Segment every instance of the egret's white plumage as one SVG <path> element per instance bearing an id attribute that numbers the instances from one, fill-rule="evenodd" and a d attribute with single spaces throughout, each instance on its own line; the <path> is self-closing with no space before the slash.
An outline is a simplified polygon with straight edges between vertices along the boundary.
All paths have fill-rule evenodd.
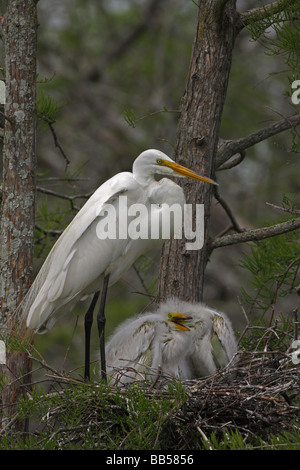
<path id="1" fill-rule="evenodd" d="M 187 379 L 197 378 L 213 374 L 219 369 L 225 367 L 233 358 L 237 351 L 237 344 L 230 320 L 225 314 L 210 308 L 200 303 L 191 303 L 172 298 L 160 305 L 156 311 L 142 314 L 121 323 L 109 340 L 106 347 L 107 373 L 111 378 L 112 382 L 125 383 L 155 375 L 159 369 L 164 374 Z"/>
<path id="2" fill-rule="evenodd" d="M 80 210 L 56 242 L 44 263 L 25 299 L 23 306 L 24 312 L 27 317 L 27 327 L 41 332 L 52 327 L 57 317 L 67 312 L 82 298 L 99 290 L 104 274 L 110 274 L 109 286 L 115 283 L 130 267 L 139 256 L 164 241 L 159 239 L 134 240 L 130 239 L 112 239 L 100 240 L 96 234 L 97 225 L 101 218 L 107 204 L 115 205 L 118 216 L 118 199 L 120 195 L 126 195 L 128 199 L 128 206 L 138 203 L 147 205 L 157 204 L 159 210 L 163 210 L 159 205 L 163 203 L 170 204 L 177 203 L 183 206 L 185 201 L 182 189 L 171 180 L 164 178 L 159 181 L 154 180 L 156 174 L 168 176 L 183 176 L 180 166 L 175 164 L 168 156 L 157 150 L 149 150 L 142 153 L 135 161 L 133 165 L 133 173 L 125 172 L 117 174 L 100 186 Z M 212 183 L 208 178 L 200 177 L 190 170 L 186 176 Z"/>
<path id="3" fill-rule="evenodd" d="M 161 213 L 166 209 L 165 205 L 179 204 L 183 206 L 185 201 L 183 191 L 176 183 L 166 178 L 156 181 L 155 175 L 172 176 L 184 176 L 210 183 L 215 184 L 211 179 L 197 175 L 192 171 L 176 163 L 163 153 L 157 150 L 147 150 L 138 156 L 134 162 L 132 172 L 123 172 L 114 176 L 99 187 L 77 214 L 56 242 L 40 270 L 22 305 L 27 327 L 41 333 L 52 327 L 58 317 L 70 311 L 79 300 L 100 290 L 104 279 L 108 280 L 110 285 L 114 284 L 130 267 L 139 256 L 154 247 L 163 242 L 163 238 L 153 239 L 133 239 L 129 237 L 100 239 L 97 233 L 98 224 L 103 218 L 107 207 L 112 205 L 115 210 L 115 218 L 114 222 L 118 223 L 122 214 L 119 210 L 120 196 L 126 196 L 128 208 L 137 203 L 144 205 L 148 208 L 154 205 L 155 210 Z M 101 313 L 104 318 L 105 295 Z M 170 235 L 172 236 L 177 227 L 173 226 Z"/>

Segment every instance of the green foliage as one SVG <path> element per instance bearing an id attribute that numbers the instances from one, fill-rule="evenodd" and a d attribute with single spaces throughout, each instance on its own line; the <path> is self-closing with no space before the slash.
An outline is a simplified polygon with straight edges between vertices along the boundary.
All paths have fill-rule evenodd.
<path id="1" fill-rule="evenodd" d="M 226 399 L 232 394 L 233 401 L 241 413 L 241 406 L 236 403 L 239 387 L 238 382 L 231 386 L 226 379 L 214 375 L 209 383 L 203 382 L 186 383 L 176 379 L 164 382 L 140 382 L 119 388 L 108 385 L 101 382 L 87 383 L 70 374 L 57 373 L 42 360 L 32 348 L 32 354 L 47 373 L 43 380 L 36 380 L 32 390 L 28 389 L 23 397 L 19 399 L 17 413 L 13 420 L 30 420 L 30 432 L 21 437 L 11 428 L 5 433 L 0 433 L 0 449 L 23 450 L 176 450 L 180 449 L 203 450 L 209 449 L 224 450 L 269 449 L 300 449 L 300 431 L 297 423 L 298 407 L 294 405 L 295 424 L 287 419 L 281 424 L 280 418 L 275 420 L 273 429 L 271 420 L 267 427 L 263 425 L 257 435 L 250 429 L 246 431 L 247 422 L 239 423 L 236 415 L 225 422 L 230 424 L 228 429 L 211 414 L 217 391 L 225 390 L 226 400 L 220 402 L 220 409 L 232 408 Z M 259 385 L 258 375 L 253 385 L 250 369 L 247 370 L 244 391 L 249 387 L 254 387 L 254 392 L 259 389 L 266 399 L 268 395 L 269 374 L 265 386 Z M 252 389 L 249 393 L 249 403 L 246 408 L 255 406 Z M 285 402 L 282 397 L 277 395 L 277 411 L 280 411 L 280 401 Z M 272 396 L 270 396 L 269 412 L 273 410 Z M 274 381 L 276 370 L 272 366 L 271 376 Z M 296 378 L 291 393 L 299 386 Z M 283 412 L 291 411 L 282 402 Z M 207 430 L 218 429 L 215 433 L 208 434 Z M 220 410 L 217 405 L 217 416 Z M 217 383 L 222 384 L 219 389 Z"/>
<path id="2" fill-rule="evenodd" d="M 65 201 L 61 201 L 58 199 L 50 204 L 49 197 L 45 196 L 43 198 L 39 198 L 38 203 L 36 217 L 35 242 L 35 258 L 45 257 L 60 234 L 71 220 L 72 216 L 76 214 L 75 210 L 70 209 L 70 204 L 66 204 Z"/>
<path id="3" fill-rule="evenodd" d="M 43 223 L 45 229 L 56 229 L 61 230 L 65 227 L 66 223 L 65 219 L 68 212 L 65 208 L 63 208 L 60 201 L 56 201 L 55 206 L 50 207 L 49 199 L 46 195 L 44 198 L 40 198 L 39 203 L 37 214 L 37 220 Z"/>
<path id="4" fill-rule="evenodd" d="M 24 449 L 55 450 L 59 449 L 68 450 L 88 450 L 97 449 L 116 450 L 120 449 L 143 450 L 159 449 L 161 445 L 161 437 L 165 443 L 170 439 L 167 424 L 173 412 L 183 405 L 186 398 L 185 390 L 179 382 L 169 385 L 168 393 L 152 394 L 147 393 L 147 389 L 139 385 L 130 386 L 126 390 L 112 389 L 106 384 L 89 384 L 76 382 L 68 384 L 68 378 L 65 377 L 66 385 L 59 391 L 47 393 L 40 387 L 36 387 L 30 396 L 25 396 L 19 403 L 18 415 L 19 419 L 29 418 L 38 424 L 34 433 L 30 433 L 23 441 L 11 435 L 3 436 L 0 441 L 0 449 Z"/>
<path id="5" fill-rule="evenodd" d="M 213 433 L 207 438 L 202 438 L 202 443 L 205 450 L 300 450 L 300 429 L 296 426 L 294 432 L 286 431 L 278 435 L 271 434 L 268 440 L 260 438 L 253 438 L 253 444 L 246 444 L 244 438 L 238 431 L 226 430 L 223 432 L 223 436 L 220 438 Z"/>
<path id="6" fill-rule="evenodd" d="M 261 5 L 262 12 L 260 21 L 251 21 L 247 28 L 250 33 L 253 40 L 258 41 L 266 48 L 267 54 L 281 56 L 293 72 L 297 75 L 300 67 L 300 44 L 299 40 L 300 28 L 300 3 L 296 2 L 287 3 L 285 8 L 281 12 L 276 12 L 272 3 L 267 6 L 270 8 L 270 14 L 265 6 Z"/>
<path id="7" fill-rule="evenodd" d="M 137 450 L 175 450 L 181 448 L 180 436 L 184 436 L 184 442 L 190 444 L 184 449 L 215 450 L 300 450 L 300 430 L 297 424 L 290 423 L 289 429 L 276 434 L 271 431 L 263 436 L 250 435 L 247 440 L 238 430 L 223 428 L 221 433 L 206 435 L 188 424 L 188 420 L 184 410 L 188 397 L 186 388 L 179 380 L 169 384 L 168 388 L 161 391 L 149 388 L 144 383 L 131 385 L 126 389 L 111 388 L 104 383 L 92 384 L 76 381 L 67 376 L 57 377 L 48 393 L 38 385 L 20 400 L 18 408 L 18 420 L 31 419 L 31 432 L 22 437 L 12 432 L 0 435 L 0 449 L 19 450 Z M 174 427 L 173 418 L 178 413 L 182 416 L 180 430 Z"/>
<path id="8" fill-rule="evenodd" d="M 147 113 L 143 116 L 138 118 L 135 113 L 133 109 L 125 109 L 123 112 L 123 116 L 125 121 L 130 127 L 135 128 L 138 121 L 141 121 L 147 118 L 154 116 L 156 116 L 168 113 L 179 113 L 179 111 L 175 110 L 169 110 L 165 105 L 162 110 L 160 110 L 153 112 L 149 112 Z M 171 142 L 170 145 L 172 145 Z"/>
<path id="9" fill-rule="evenodd" d="M 250 244 L 250 252 L 245 253 L 239 264 L 250 273 L 251 276 L 248 289 L 241 288 L 243 298 L 250 314 L 247 334 L 244 334 L 240 340 L 240 347 L 248 351 L 262 351 L 266 350 L 281 351 L 285 354 L 295 338 L 295 316 L 297 312 L 297 299 L 295 299 L 296 289 L 300 282 L 299 230 L 276 236 Z M 284 207 L 291 207 L 290 201 L 284 197 L 283 202 Z"/>
<path id="10" fill-rule="evenodd" d="M 296 286 L 300 284 L 300 271 L 299 242 L 299 231 L 296 231 L 276 236 L 254 243 L 250 245 L 250 253 L 244 253 L 244 258 L 239 262 L 241 266 L 251 273 L 252 277 L 250 283 L 253 292 L 242 288 L 243 297 L 250 304 L 252 308 L 264 313 L 275 303 L 277 298 L 286 296 L 295 291 Z"/>
<path id="11" fill-rule="evenodd" d="M 36 103 L 37 107 L 37 115 L 40 123 L 42 123 L 42 132 L 48 127 L 49 123 L 52 124 L 57 120 L 64 105 L 56 102 L 54 98 L 49 95 L 46 95 L 45 90 L 41 88 L 41 91 Z"/>
<path id="12" fill-rule="evenodd" d="M 131 127 L 135 129 L 136 123 L 137 118 L 133 109 L 125 109 L 123 113 L 125 122 Z"/>
<path id="13" fill-rule="evenodd" d="M 262 10 L 261 19 L 258 21 L 251 20 L 247 28 L 253 40 L 258 41 L 265 49 L 266 54 L 270 56 L 276 56 L 280 57 L 288 68 L 288 74 L 287 78 L 289 83 L 289 89 L 286 94 L 290 96 L 292 92 L 290 85 L 294 80 L 299 79 L 300 61 L 300 3 L 298 1 L 289 3 L 287 1 L 285 8 L 279 12 L 275 12 L 273 3 L 269 4 L 268 7 L 260 6 Z M 300 139 L 299 134 L 296 130 L 292 130 L 292 142 L 291 151 L 296 152 L 300 150 Z M 266 12 L 270 6 L 270 12 Z"/>

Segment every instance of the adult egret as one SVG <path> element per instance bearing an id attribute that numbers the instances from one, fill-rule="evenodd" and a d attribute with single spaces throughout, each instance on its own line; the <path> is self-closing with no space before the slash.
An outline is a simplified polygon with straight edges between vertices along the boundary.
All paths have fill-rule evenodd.
<path id="1" fill-rule="evenodd" d="M 167 178 L 156 181 L 155 175 L 188 177 L 212 184 L 217 184 L 209 178 L 198 175 L 194 172 L 176 163 L 161 151 L 151 149 L 143 152 L 134 161 L 132 171 L 119 173 L 101 185 L 83 206 L 56 242 L 45 261 L 23 302 L 23 309 L 27 327 L 41 333 L 51 328 L 58 317 L 70 311 L 81 298 L 94 294 L 90 307 L 85 317 L 85 377 L 89 379 L 90 345 L 90 335 L 94 311 L 102 284 L 102 293 L 97 321 L 100 339 L 101 363 L 104 379 L 105 375 L 105 356 L 104 337 L 105 315 L 104 311 L 107 288 L 118 281 L 140 255 L 163 242 L 162 238 L 132 238 L 126 233 L 128 222 L 124 216 L 124 207 L 121 207 L 121 196 L 126 196 L 128 212 L 137 203 L 147 208 L 154 206 L 158 212 L 163 213 L 168 205 L 176 203 L 183 206 L 185 201 L 183 191 L 177 184 Z M 102 237 L 101 224 L 108 216 L 108 225 L 116 224 L 123 234 L 116 233 L 106 238 Z"/>
<path id="2" fill-rule="evenodd" d="M 156 311 L 139 315 L 120 324 L 107 343 L 106 350 L 107 373 L 112 383 L 118 383 L 122 384 L 152 376 L 160 370 L 162 374 L 188 379 L 196 378 L 214 374 L 217 370 L 226 366 L 234 357 L 237 351 L 237 344 L 230 320 L 225 314 L 210 308 L 200 303 L 191 303 L 172 298 L 161 304 Z"/>

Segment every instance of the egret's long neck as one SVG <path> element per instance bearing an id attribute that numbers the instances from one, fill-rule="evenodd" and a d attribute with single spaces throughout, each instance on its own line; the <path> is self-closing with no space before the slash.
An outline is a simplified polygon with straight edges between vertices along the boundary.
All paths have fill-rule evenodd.
<path id="1" fill-rule="evenodd" d="M 136 180 L 145 190 L 150 186 L 156 182 L 153 176 L 147 175 L 142 175 L 144 176 L 139 175 L 137 178 L 134 174 L 134 177 Z"/>
<path id="2" fill-rule="evenodd" d="M 134 165 L 133 168 L 133 176 L 140 185 L 147 187 L 156 182 L 155 178 L 153 173 L 148 170 L 150 169 L 141 165 Z"/>

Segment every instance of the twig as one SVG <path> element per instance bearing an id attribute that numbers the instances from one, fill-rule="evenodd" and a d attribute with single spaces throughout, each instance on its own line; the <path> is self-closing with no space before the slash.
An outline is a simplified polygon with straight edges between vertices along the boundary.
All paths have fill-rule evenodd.
<path id="1" fill-rule="evenodd" d="M 299 333 L 298 332 L 299 321 L 298 320 L 298 308 L 296 308 L 293 310 L 294 322 L 294 340 L 298 340 Z"/>
<path id="2" fill-rule="evenodd" d="M 73 201 L 77 199 L 81 199 L 83 198 L 88 199 L 94 192 L 95 191 L 91 191 L 87 193 L 84 193 L 76 195 L 69 195 L 61 193 L 59 193 L 50 189 L 39 186 L 37 186 L 36 189 L 39 192 L 56 197 L 63 199 L 70 200 L 68 201 Z"/>
<path id="3" fill-rule="evenodd" d="M 65 152 L 59 141 L 53 126 L 55 123 L 55 121 L 48 118 L 44 114 L 43 116 L 42 114 L 41 119 L 47 123 L 52 134 L 52 135 L 54 142 L 55 147 L 59 149 L 66 163 L 65 171 L 66 169 L 67 171 L 68 166 L 70 163 L 70 161 Z"/>
<path id="4" fill-rule="evenodd" d="M 214 196 L 223 208 L 231 222 L 232 226 L 232 227 L 236 232 L 240 233 L 245 231 L 245 229 L 241 228 L 238 223 L 233 214 L 231 209 L 227 203 L 224 198 L 222 198 L 220 194 L 217 185 L 213 187 L 214 192 Z"/>
<path id="5" fill-rule="evenodd" d="M 237 32 L 239 32 L 246 26 L 253 22 L 259 21 L 263 19 L 268 18 L 283 11 L 286 7 L 296 3 L 297 0 L 278 0 L 262 7 L 255 8 L 248 11 L 240 14 L 240 19 L 237 26 Z"/>
<path id="6" fill-rule="evenodd" d="M 278 274 L 277 273 L 276 278 L 282 278 L 281 282 L 278 281 L 278 285 L 281 285 L 283 283 L 286 276 L 292 267 L 296 264 L 300 262 L 300 256 L 291 261 L 282 274 Z M 295 279 L 294 278 L 292 285 L 293 287 L 295 280 Z"/>
<path id="7" fill-rule="evenodd" d="M 275 209 L 290 213 L 297 215 L 300 215 L 300 210 L 293 209 L 291 208 L 287 208 L 280 206 L 278 206 L 272 203 L 266 202 L 267 205 L 274 208 Z"/>
<path id="8" fill-rule="evenodd" d="M 7 429 L 9 430 L 16 421 L 19 420 L 19 413 L 16 413 L 11 419 L 7 420 L 7 422 L 4 421 L 5 425 L 1 427 L 0 431 L 0 435 L 3 434 L 3 435 L 5 434 Z"/>
<path id="9" fill-rule="evenodd" d="M 121 278 L 122 281 L 126 284 L 133 289 L 135 289 L 131 292 L 133 293 L 141 295 L 152 298 L 156 297 L 155 296 L 149 293 L 145 292 L 143 292 L 135 287 L 135 285 L 133 284 L 125 278 Z"/>
<path id="10" fill-rule="evenodd" d="M 217 171 L 222 171 L 226 170 L 231 169 L 238 165 L 243 161 L 246 156 L 246 151 L 241 151 L 231 160 L 217 168 Z"/>
<path id="11" fill-rule="evenodd" d="M 203 438 L 206 443 L 207 443 L 209 450 L 214 450 L 206 435 L 205 434 L 199 426 L 197 426 L 197 429 Z"/>
<path id="12" fill-rule="evenodd" d="M 48 365 L 45 361 L 34 356 L 28 351 L 28 355 L 29 359 L 33 360 L 39 363 L 42 367 L 47 369 L 54 373 L 55 375 L 61 377 L 59 378 L 63 378 L 63 376 L 62 374 L 57 372 L 54 368 Z"/>
<path id="13" fill-rule="evenodd" d="M 62 155 L 65 160 L 66 164 L 65 170 L 67 170 L 68 166 L 70 163 L 70 161 L 62 147 L 58 140 L 56 133 L 53 127 L 53 122 L 49 120 L 47 120 L 47 122 L 53 137 L 55 147 L 57 147 L 60 151 Z"/>
<path id="14" fill-rule="evenodd" d="M 218 154 L 216 164 L 216 168 L 218 168 L 230 159 L 234 155 L 242 152 L 260 142 L 263 141 L 272 136 L 289 129 L 294 128 L 300 124 L 300 113 L 292 116 L 285 118 L 265 128 L 255 132 L 245 137 L 236 140 L 230 141 L 226 144 L 222 145 L 221 150 Z"/>
<path id="15" fill-rule="evenodd" d="M 217 248 L 230 245 L 252 241 L 256 241 L 268 238 L 298 229 L 300 228 L 300 217 L 295 219 L 267 227 L 249 230 L 241 233 L 237 233 L 220 237 L 213 239 L 209 242 L 209 247 L 211 250 Z"/>
<path id="16" fill-rule="evenodd" d="M 62 363 L 63 365 L 64 366 L 66 362 L 72 343 L 76 330 L 77 329 L 79 316 L 77 315 L 75 323 L 72 334 L 70 338 L 68 347 L 67 347 L 65 355 Z"/>
<path id="17" fill-rule="evenodd" d="M 141 283 L 143 288 L 144 288 L 145 294 L 148 295 L 150 294 L 148 289 L 142 276 L 140 272 L 135 263 L 133 264 L 133 268 L 138 278 Z"/>
<path id="18" fill-rule="evenodd" d="M 129 126 L 133 126 L 134 128 L 134 124 L 147 118 L 160 114 L 165 113 L 176 114 L 180 114 L 180 110 L 175 110 L 164 108 L 164 109 L 152 112 L 151 112 L 140 117 L 135 119 L 132 119 L 132 122 L 129 123 Z"/>
<path id="19" fill-rule="evenodd" d="M 71 432 L 77 431 L 81 431 L 82 429 L 86 429 L 90 427 L 91 427 L 91 423 L 87 423 L 89 424 L 83 424 L 73 427 L 68 427 L 60 428 L 53 432 L 51 436 L 48 438 L 47 436 L 47 441 L 49 442 L 58 434 L 63 433 L 67 433 L 69 436 Z M 96 423 L 93 424 L 96 426 Z"/>
<path id="20" fill-rule="evenodd" d="M 62 234 L 63 232 L 63 230 L 45 229 L 43 229 L 40 225 L 36 224 L 35 223 L 35 228 L 42 233 L 46 235 L 58 236 Z"/>

